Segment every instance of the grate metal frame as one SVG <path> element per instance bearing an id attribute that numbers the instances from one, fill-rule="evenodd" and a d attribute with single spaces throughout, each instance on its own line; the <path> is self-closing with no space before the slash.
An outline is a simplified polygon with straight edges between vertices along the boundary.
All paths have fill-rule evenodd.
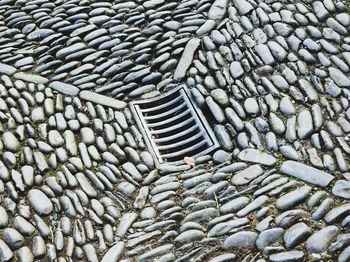
<path id="1" fill-rule="evenodd" d="M 199 143 L 207 144 L 207 148 L 200 152 L 189 156 L 195 158 L 206 154 L 218 148 L 219 144 L 214 134 L 214 133 L 202 112 L 196 104 L 192 101 L 187 86 L 181 85 L 168 92 L 152 98 L 130 102 L 130 108 L 136 122 L 144 138 L 149 151 L 154 158 L 157 168 L 161 165 L 172 164 L 178 165 L 184 163 L 184 160 L 171 161 L 167 162 L 166 155 L 161 155 L 158 149 L 164 147 L 172 146 L 173 148 L 176 147 L 176 142 L 170 145 L 163 146 L 156 144 L 156 140 L 162 140 L 153 137 L 152 133 L 157 133 L 149 129 L 156 125 L 147 122 L 142 112 L 152 112 L 152 110 L 161 107 L 165 108 L 167 104 L 171 105 L 175 101 L 179 101 L 183 98 L 186 108 L 183 115 L 190 113 L 191 117 L 179 124 L 182 125 L 190 119 L 195 120 L 195 125 L 189 129 L 196 127 L 192 130 L 201 129 L 198 138 L 203 137 L 202 142 Z M 152 105 L 177 93 L 178 91 L 179 95 L 174 99 L 156 106 Z M 183 131 L 173 135 L 174 137 L 185 132 Z M 147 109 L 141 109 L 141 106 L 148 106 Z M 177 110 L 171 109 L 175 112 Z M 182 144 L 180 140 L 179 144 Z"/>

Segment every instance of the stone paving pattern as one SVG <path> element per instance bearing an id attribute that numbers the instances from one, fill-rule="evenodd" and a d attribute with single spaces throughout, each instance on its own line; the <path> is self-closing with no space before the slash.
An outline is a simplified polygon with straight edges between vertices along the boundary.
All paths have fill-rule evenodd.
<path id="1" fill-rule="evenodd" d="M 276 262 L 299 261 L 350 261 L 350 175 L 349 170 L 350 140 L 350 37 L 349 32 L 350 18 L 347 3 L 335 0 L 312 1 L 208 0 L 167 1 L 163 0 L 111 1 L 76 0 L 0 0 L 0 261 L 205 261 L 271 261 Z M 128 107 L 131 100 L 154 97 L 180 85 L 186 83 L 196 104 L 202 109 L 220 144 L 220 149 L 208 155 L 193 159 L 189 156 L 183 165 L 167 164 L 157 168 Z"/>

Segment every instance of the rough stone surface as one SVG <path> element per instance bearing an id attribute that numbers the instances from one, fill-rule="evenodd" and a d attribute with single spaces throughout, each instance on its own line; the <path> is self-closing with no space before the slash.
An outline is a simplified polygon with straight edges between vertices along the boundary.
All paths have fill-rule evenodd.
<path id="1" fill-rule="evenodd" d="M 280 172 L 287 175 L 297 178 L 309 183 L 322 187 L 326 187 L 334 178 L 333 176 L 325 172 L 298 162 L 293 161 L 289 160 L 291 161 L 285 161 L 282 165 L 280 169 Z"/>

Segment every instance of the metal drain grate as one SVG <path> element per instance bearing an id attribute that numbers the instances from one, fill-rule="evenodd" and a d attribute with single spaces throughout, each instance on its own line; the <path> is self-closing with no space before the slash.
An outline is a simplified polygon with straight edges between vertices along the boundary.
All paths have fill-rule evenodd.
<path id="1" fill-rule="evenodd" d="M 214 135 L 205 118 L 198 107 L 192 102 L 185 87 L 179 87 L 171 91 L 160 96 L 154 98 L 138 101 L 130 102 L 132 112 L 136 120 L 137 124 L 142 132 L 150 151 L 157 160 L 157 164 L 170 163 L 176 164 L 183 163 L 184 157 L 196 157 L 207 153 L 218 147 L 218 143 Z"/>

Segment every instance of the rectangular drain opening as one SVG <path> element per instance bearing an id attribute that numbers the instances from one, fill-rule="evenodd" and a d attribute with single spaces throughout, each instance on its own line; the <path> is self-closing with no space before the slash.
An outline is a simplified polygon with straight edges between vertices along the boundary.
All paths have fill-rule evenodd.
<path id="1" fill-rule="evenodd" d="M 219 146 L 214 134 L 204 116 L 196 104 L 192 102 L 186 87 L 181 86 L 164 94 L 154 98 L 130 102 L 131 110 L 135 118 L 136 122 L 144 137 L 148 148 L 150 152 L 155 158 L 158 166 L 165 163 L 182 164 L 185 157 L 195 157 L 206 154 L 213 150 Z"/>

